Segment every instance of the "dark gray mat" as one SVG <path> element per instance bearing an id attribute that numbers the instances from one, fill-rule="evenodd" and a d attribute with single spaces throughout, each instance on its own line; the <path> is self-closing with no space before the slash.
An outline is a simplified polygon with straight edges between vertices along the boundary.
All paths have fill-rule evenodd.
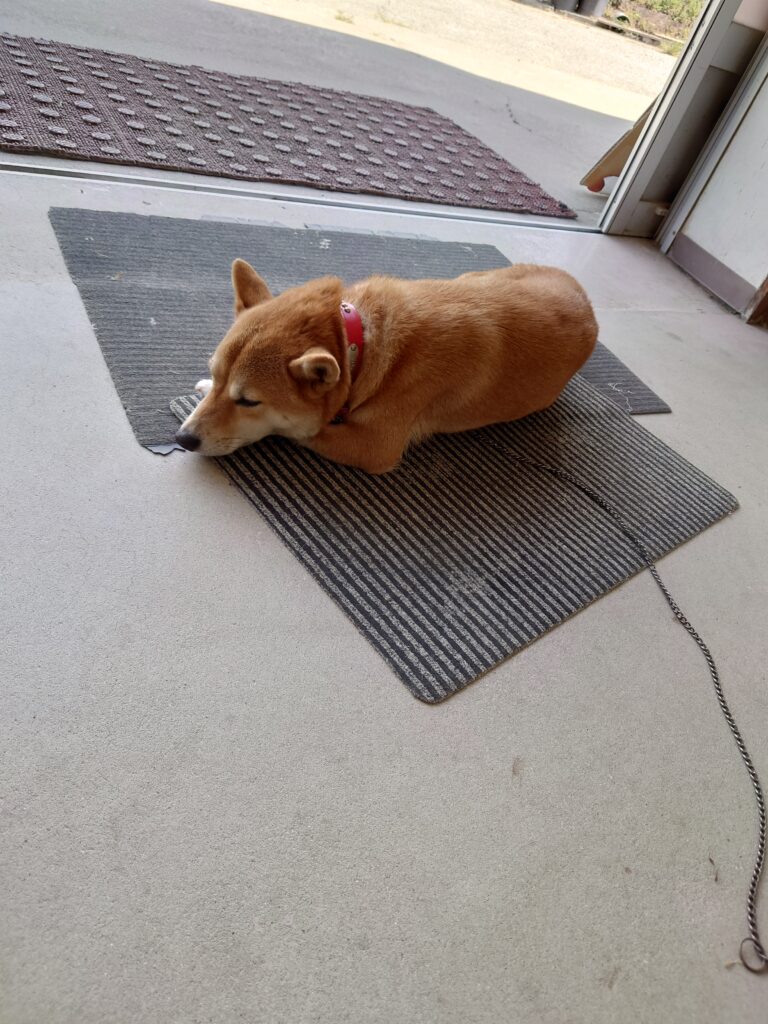
<path id="1" fill-rule="evenodd" d="M 577 376 L 552 408 L 521 421 L 464 434 L 439 436 L 411 451 L 398 471 L 378 478 L 325 461 L 288 442 L 273 438 L 217 461 L 312 575 L 417 697 L 430 703 L 443 700 L 643 568 L 635 550 L 611 520 L 582 493 L 534 469 L 517 464 L 491 445 L 497 441 L 520 455 L 573 473 L 614 505 L 657 559 L 737 507 L 735 499 Z M 198 401 L 193 397 L 176 400 L 173 411 L 182 420 Z"/>
<path id="2" fill-rule="evenodd" d="M 299 84 L 239 76 L 43 40 L 4 35 L 0 33 L 0 149 L 251 180 L 283 182 L 345 192 L 376 194 L 435 203 L 571 218 L 576 214 L 480 141 L 435 111 L 389 100 Z"/>
<path id="3" fill-rule="evenodd" d="M 509 261 L 494 247 L 405 237 L 188 220 L 62 208 L 51 209 L 50 216 L 69 270 L 85 304 L 117 390 L 139 442 L 152 447 L 171 443 L 177 425 L 168 407 L 172 398 L 192 388 L 198 379 L 207 376 L 206 361 L 232 321 L 231 260 L 239 255 L 253 263 L 276 292 L 330 272 L 351 283 L 374 272 L 409 277 L 449 278 L 467 271 L 506 266 Z M 668 411 L 668 407 L 601 345 L 582 373 L 623 409 L 633 412 Z"/>
<path id="4" fill-rule="evenodd" d="M 624 411 L 632 415 L 663 413 L 671 412 L 670 407 L 639 378 L 612 352 L 602 344 L 598 343 L 590 359 L 581 371 L 581 376 L 588 380 L 591 385 Z"/>

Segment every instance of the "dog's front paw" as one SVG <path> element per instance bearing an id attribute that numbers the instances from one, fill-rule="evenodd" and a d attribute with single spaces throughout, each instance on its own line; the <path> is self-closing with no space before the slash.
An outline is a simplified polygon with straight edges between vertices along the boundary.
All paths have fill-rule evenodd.
<path id="1" fill-rule="evenodd" d="M 213 384 L 212 380 L 208 379 L 199 380 L 195 387 L 195 391 L 203 397 L 205 397 L 211 391 Z"/>

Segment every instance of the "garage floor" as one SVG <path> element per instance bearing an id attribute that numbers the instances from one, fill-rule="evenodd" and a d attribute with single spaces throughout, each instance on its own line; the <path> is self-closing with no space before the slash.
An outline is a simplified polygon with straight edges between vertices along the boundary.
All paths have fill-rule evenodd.
<path id="1" fill-rule="evenodd" d="M 136 445 L 47 219 L 50 205 L 405 233 L 494 244 L 511 259 L 551 262 L 575 272 L 593 297 L 605 342 L 673 406 L 673 415 L 643 418 L 645 425 L 739 496 L 743 509 L 662 562 L 664 578 L 716 654 L 729 698 L 764 781 L 768 779 L 766 450 L 767 440 L 768 336 L 725 311 L 646 243 L 581 233 L 21 174 L 0 176 L 0 342 L 4 377 L 0 615 L 5 629 L 0 727 L 3 769 L 0 1017 L 4 1024 L 230 1024 L 237 1021 L 277 1024 L 565 1024 L 765 1022 L 766 980 L 726 966 L 745 932 L 744 897 L 756 837 L 752 794 L 697 650 L 675 623 L 649 577 L 629 582 L 443 706 L 429 707 L 415 701 L 212 463 L 191 455 L 154 456 Z M 768 933 L 768 893 L 760 917 Z"/>

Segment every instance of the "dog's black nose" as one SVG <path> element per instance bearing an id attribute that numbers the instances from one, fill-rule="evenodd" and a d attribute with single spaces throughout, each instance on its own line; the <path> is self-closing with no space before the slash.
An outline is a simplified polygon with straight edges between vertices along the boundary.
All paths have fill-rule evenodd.
<path id="1" fill-rule="evenodd" d="M 193 434 L 183 431 L 179 431 L 175 437 L 176 442 L 188 451 L 194 451 L 198 449 L 201 443 L 200 438 Z"/>

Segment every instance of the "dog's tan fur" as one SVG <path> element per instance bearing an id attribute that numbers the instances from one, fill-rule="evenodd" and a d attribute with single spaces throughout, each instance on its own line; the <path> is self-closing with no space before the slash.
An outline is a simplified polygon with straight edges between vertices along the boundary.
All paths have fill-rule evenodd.
<path id="1" fill-rule="evenodd" d="M 520 418 L 551 405 L 593 351 L 598 327 L 586 293 L 570 275 L 556 268 L 522 265 L 463 275 L 453 280 L 404 280 L 375 276 L 343 290 L 339 278 L 322 278 L 272 297 L 266 284 L 246 262 L 237 259 L 232 267 L 236 319 L 211 360 L 212 381 L 203 383 L 207 395 L 179 431 L 200 440 L 200 453 L 220 456 L 272 433 L 291 437 L 326 458 L 373 473 L 384 473 L 396 467 L 408 445 L 436 433 L 461 431 Z M 353 303 L 361 315 L 365 333 L 365 348 L 359 375 L 352 384 L 341 299 Z M 344 405 L 350 408 L 343 425 L 330 422 Z M 262 403 L 253 409 L 235 403 L 241 398 Z"/>

